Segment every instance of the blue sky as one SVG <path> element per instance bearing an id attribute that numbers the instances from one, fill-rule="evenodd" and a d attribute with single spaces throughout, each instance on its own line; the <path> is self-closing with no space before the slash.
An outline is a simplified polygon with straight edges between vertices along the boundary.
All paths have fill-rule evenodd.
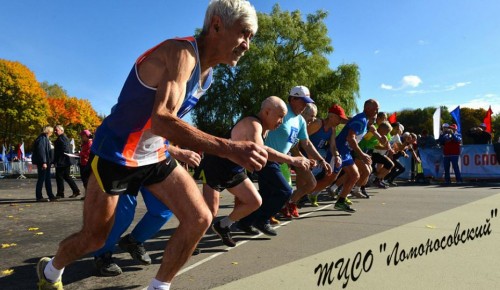
<path id="1" fill-rule="evenodd" d="M 278 1 L 261 0 L 251 1 L 258 11 L 268 13 L 276 2 L 285 10 L 299 10 L 305 15 L 321 9 L 330 12 L 325 22 L 335 51 L 329 56 L 331 68 L 343 63 L 357 63 L 361 71 L 359 108 L 368 97 L 378 99 L 383 111 L 393 112 L 403 109 L 412 109 L 445 105 L 451 110 L 457 106 L 487 109 L 490 104 L 494 113 L 500 113 L 500 20 L 500 0 L 457 0 L 453 1 L 435 0 L 351 0 L 316 0 L 304 1 L 294 0 Z M 33 0 L 15 1 L 0 0 L 2 15 L 0 19 L 0 58 L 22 62 L 34 72 L 38 80 L 61 85 L 72 96 L 89 99 L 98 113 L 108 114 L 135 59 L 143 52 L 166 38 L 190 35 L 202 24 L 207 1 L 195 0 L 174 1 L 160 0 L 133 1 L 129 0 L 85 1 L 37 1 Z"/>

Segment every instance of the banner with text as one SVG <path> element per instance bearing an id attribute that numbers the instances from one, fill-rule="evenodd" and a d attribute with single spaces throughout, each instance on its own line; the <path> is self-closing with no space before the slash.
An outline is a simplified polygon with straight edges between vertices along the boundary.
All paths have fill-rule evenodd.
<path id="1" fill-rule="evenodd" d="M 461 149 L 461 155 L 459 164 L 462 177 L 467 178 L 500 178 L 500 164 L 498 161 L 493 145 L 464 145 Z M 443 158 L 442 149 L 436 148 L 430 149 L 421 149 L 419 150 L 425 177 L 426 176 L 431 176 L 435 178 L 443 178 Z M 452 173 L 454 170 L 450 169 Z"/>

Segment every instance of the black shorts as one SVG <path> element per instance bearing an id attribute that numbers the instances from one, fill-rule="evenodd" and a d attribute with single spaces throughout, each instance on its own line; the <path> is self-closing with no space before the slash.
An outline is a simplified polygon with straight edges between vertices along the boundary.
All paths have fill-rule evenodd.
<path id="1" fill-rule="evenodd" d="M 231 188 L 236 186 L 245 180 L 247 176 L 245 169 L 239 165 L 227 159 L 212 155 L 205 154 L 200 165 L 200 178 L 203 183 L 220 192 L 227 188 Z"/>
<path id="2" fill-rule="evenodd" d="M 158 183 L 167 178 L 177 165 L 177 162 L 171 156 L 167 156 L 166 160 L 153 164 L 137 167 L 128 167 L 114 163 L 91 154 L 89 161 L 92 170 L 102 190 L 107 193 L 113 195 L 126 194 L 137 195 L 140 187 Z"/>
<path id="3" fill-rule="evenodd" d="M 393 165 L 393 164 L 389 157 L 375 152 L 372 152 L 372 163 L 375 164 L 383 164 L 383 167 L 386 169 L 391 169 Z"/>

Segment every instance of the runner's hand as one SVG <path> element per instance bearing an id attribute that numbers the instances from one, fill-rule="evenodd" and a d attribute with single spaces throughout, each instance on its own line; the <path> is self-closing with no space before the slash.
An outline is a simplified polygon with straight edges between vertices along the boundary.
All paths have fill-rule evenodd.
<path id="1" fill-rule="evenodd" d="M 240 165 L 246 169 L 251 172 L 261 170 L 265 165 L 267 161 L 268 156 L 267 152 L 265 148 L 253 142 L 247 141 L 233 141 L 230 146 L 230 150 L 226 154 L 227 158 L 236 163 Z"/>

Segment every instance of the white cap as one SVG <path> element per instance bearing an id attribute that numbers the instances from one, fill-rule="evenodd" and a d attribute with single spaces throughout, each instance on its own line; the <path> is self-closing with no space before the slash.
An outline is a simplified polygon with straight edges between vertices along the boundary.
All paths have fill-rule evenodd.
<path id="1" fill-rule="evenodd" d="M 303 98 L 306 103 L 314 103 L 314 99 L 313 101 L 311 97 L 310 99 L 310 93 L 308 88 L 304 86 L 296 86 L 292 88 L 289 95 L 293 97 Z"/>

